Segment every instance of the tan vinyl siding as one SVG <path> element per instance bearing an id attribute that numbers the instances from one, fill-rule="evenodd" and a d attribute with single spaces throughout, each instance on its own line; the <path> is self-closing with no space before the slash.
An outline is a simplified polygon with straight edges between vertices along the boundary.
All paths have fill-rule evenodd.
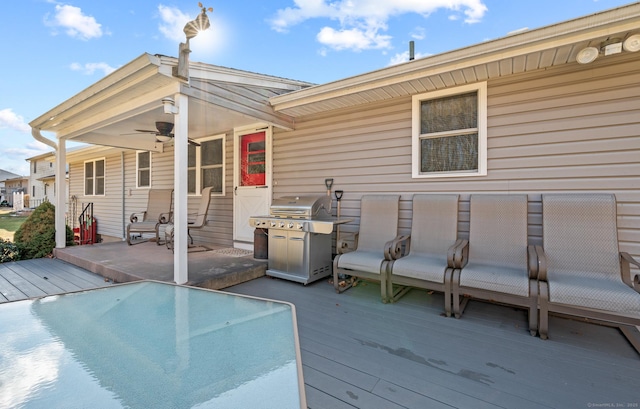
<path id="1" fill-rule="evenodd" d="M 541 194 L 554 191 L 586 191 L 615 193 L 618 200 L 619 237 L 621 250 L 640 256 L 640 108 L 640 72 L 634 57 L 623 56 L 585 66 L 575 64 L 488 81 L 488 175 L 484 177 L 411 179 L 411 99 L 407 97 L 296 119 L 296 131 L 275 130 L 274 139 L 274 196 L 325 192 L 324 178 L 334 178 L 333 189 L 343 189 L 342 216 L 355 217 L 355 223 L 343 226 L 343 231 L 357 230 L 360 196 L 370 193 L 401 193 L 400 233 L 409 233 L 411 220 L 411 198 L 414 193 L 461 193 L 459 237 L 468 237 L 469 216 L 468 199 L 472 193 L 524 193 L 529 195 L 529 234 L 531 243 L 541 243 Z"/>
<path id="2" fill-rule="evenodd" d="M 77 205 L 76 220 L 82 210 L 82 204 L 94 203 L 94 214 L 98 222 L 98 234 L 114 238 L 123 239 L 125 235 L 125 229 L 132 213 L 145 211 L 147 205 L 149 188 L 136 188 L 136 151 L 132 150 L 106 149 L 84 155 L 76 155 L 70 162 L 70 194 L 77 196 Z M 212 196 L 207 225 L 201 230 L 193 231 L 192 235 L 197 243 L 215 246 L 232 246 L 233 218 L 233 188 L 233 138 L 226 134 L 226 191 L 224 196 Z M 151 188 L 172 188 L 174 175 L 174 150 L 172 145 L 166 144 L 164 153 L 151 152 Z M 106 184 L 104 196 L 84 196 L 83 162 L 103 157 L 106 159 Z M 188 213 L 196 214 L 201 196 L 188 196 Z M 122 172 L 122 161 L 124 157 L 124 186 Z"/>

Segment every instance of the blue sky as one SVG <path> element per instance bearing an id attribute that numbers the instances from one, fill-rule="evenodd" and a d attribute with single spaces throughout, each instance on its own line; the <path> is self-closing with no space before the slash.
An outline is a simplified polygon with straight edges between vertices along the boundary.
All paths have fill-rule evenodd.
<path id="1" fill-rule="evenodd" d="M 432 55 L 502 37 L 513 31 L 524 28 L 533 29 L 632 3 L 628 0 L 233 0 L 214 2 L 210 0 L 202 3 L 215 10 L 209 14 L 212 28 L 191 41 L 191 60 L 316 83 L 324 83 L 382 68 L 408 59 L 408 41 L 415 41 L 416 57 Z M 184 40 L 182 26 L 200 12 L 197 0 L 66 0 L 22 0 L 3 2 L 0 17 L 0 33 L 3 61 L 0 65 L 0 169 L 27 175 L 30 169 L 24 159 L 51 150 L 31 138 L 29 122 L 145 52 L 177 56 L 179 42 Z"/>

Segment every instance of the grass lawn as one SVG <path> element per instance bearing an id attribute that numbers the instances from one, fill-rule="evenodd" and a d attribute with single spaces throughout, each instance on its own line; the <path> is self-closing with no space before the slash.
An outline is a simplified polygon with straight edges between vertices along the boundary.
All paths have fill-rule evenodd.
<path id="1" fill-rule="evenodd" d="M 17 229 L 21 226 L 28 216 L 17 216 L 9 209 L 0 209 L 0 238 L 7 240 L 13 241 L 14 234 Z"/>

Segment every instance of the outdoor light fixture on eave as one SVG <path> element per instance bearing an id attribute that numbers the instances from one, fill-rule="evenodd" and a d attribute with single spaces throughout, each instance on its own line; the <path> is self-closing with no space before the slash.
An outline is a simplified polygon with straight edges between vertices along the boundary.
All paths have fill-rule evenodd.
<path id="1" fill-rule="evenodd" d="M 604 54 L 606 56 L 621 53 L 623 50 L 629 52 L 635 52 L 640 51 L 640 34 L 635 34 L 628 37 L 623 41 L 619 38 L 612 38 L 605 41 L 601 42 L 599 47 L 589 46 L 579 51 L 576 57 L 576 61 L 581 64 L 587 64 L 593 62 L 600 54 Z"/>
<path id="2" fill-rule="evenodd" d="M 187 22 L 183 30 L 186 36 L 186 43 L 180 43 L 178 61 L 178 66 L 173 68 L 173 75 L 180 78 L 189 81 L 189 54 L 191 51 L 189 47 L 190 39 L 194 38 L 201 32 L 208 29 L 210 26 L 210 22 L 206 13 L 207 11 L 212 12 L 214 8 L 208 7 L 210 8 L 203 7 L 202 3 L 198 3 L 198 6 L 202 9 L 200 13 L 194 20 Z"/>

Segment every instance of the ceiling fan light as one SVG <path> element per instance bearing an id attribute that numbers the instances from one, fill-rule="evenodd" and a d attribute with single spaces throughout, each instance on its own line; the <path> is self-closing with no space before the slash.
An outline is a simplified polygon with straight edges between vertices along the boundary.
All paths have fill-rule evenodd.
<path id="1" fill-rule="evenodd" d="M 581 64 L 587 64 L 592 62 L 598 57 L 599 51 L 596 47 L 586 47 L 579 52 L 576 57 L 576 61 Z"/>
<path id="2" fill-rule="evenodd" d="M 156 135 L 156 140 L 159 142 L 167 142 L 171 140 L 173 138 L 169 135 Z"/>
<path id="3" fill-rule="evenodd" d="M 627 38 L 623 43 L 623 47 L 625 51 L 631 52 L 635 52 L 640 51 L 640 34 L 634 34 Z"/>

